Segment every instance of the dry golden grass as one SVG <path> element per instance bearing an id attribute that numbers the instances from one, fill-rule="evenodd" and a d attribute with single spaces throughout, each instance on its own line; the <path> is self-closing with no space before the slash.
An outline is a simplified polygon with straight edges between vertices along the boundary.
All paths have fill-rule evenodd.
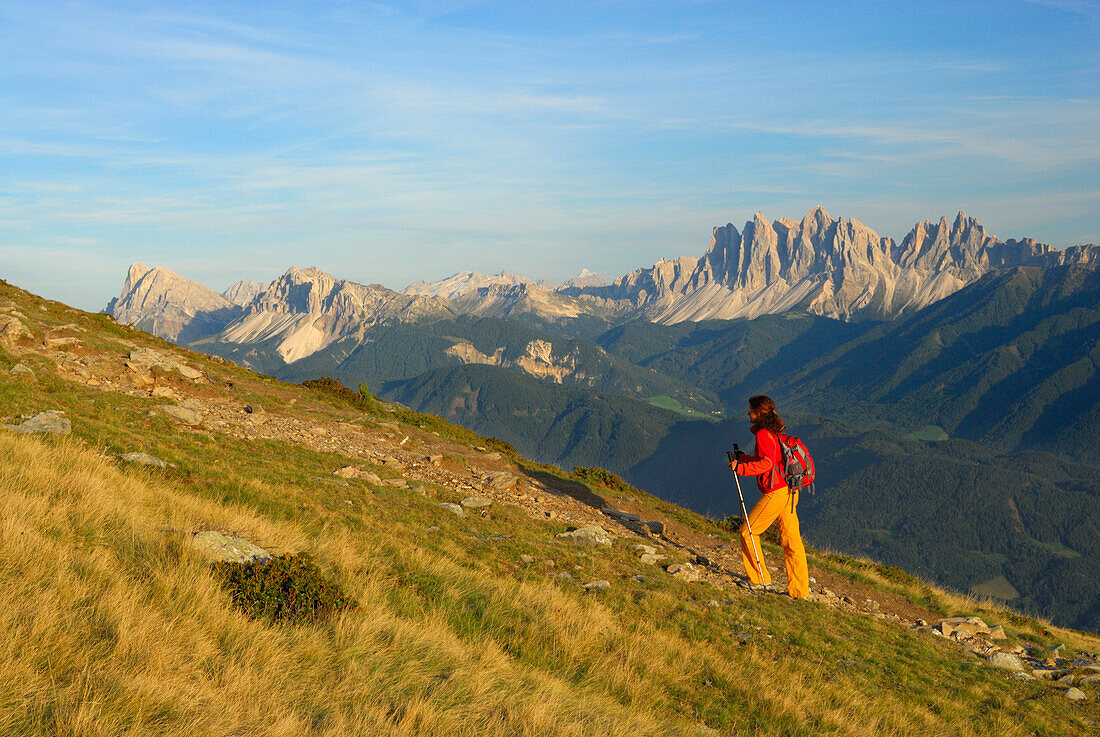
<path id="1" fill-rule="evenodd" d="M 703 734 L 702 723 L 716 724 L 732 734 L 911 735 L 943 732 L 965 735 L 1034 733 L 1015 713 L 1016 685 L 981 671 L 957 686 L 935 684 L 937 678 L 959 678 L 965 667 L 949 653 L 879 622 L 829 622 L 834 615 L 813 605 L 786 601 L 777 612 L 792 621 L 773 630 L 838 626 L 842 637 L 868 638 L 854 646 L 866 663 L 865 669 L 837 668 L 833 649 L 743 647 L 715 635 L 705 610 L 677 614 L 680 624 L 651 621 L 653 612 L 680 608 L 675 590 L 651 594 L 650 609 L 631 610 L 629 598 L 602 602 L 541 578 L 499 576 L 415 544 L 394 545 L 382 534 L 360 534 L 333 523 L 317 534 L 293 521 L 268 519 L 247 506 L 214 502 L 151 471 L 121 468 L 76 440 L 35 439 L 0 433 L 0 571 L 0 625 L 6 633 L 0 654 L 0 734 L 83 735 L 574 735 Z M 278 628 L 247 619 L 233 609 L 203 560 L 187 545 L 185 532 L 205 527 L 237 530 L 280 550 L 310 549 L 340 579 L 362 608 L 328 625 Z M 1055 703 L 1039 700 L 1029 707 L 1032 720 L 1069 727 Z M 774 612 L 744 610 L 741 616 L 767 622 Z"/>

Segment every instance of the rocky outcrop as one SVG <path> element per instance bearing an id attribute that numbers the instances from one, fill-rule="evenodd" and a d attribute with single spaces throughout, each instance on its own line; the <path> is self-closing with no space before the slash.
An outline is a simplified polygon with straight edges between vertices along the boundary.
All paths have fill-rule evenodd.
<path id="1" fill-rule="evenodd" d="M 480 364 L 519 369 L 535 377 L 548 379 L 561 385 L 567 377 L 573 381 L 583 382 L 589 377 L 584 371 L 578 369 L 578 352 L 576 348 L 563 354 L 554 355 L 553 346 L 548 340 L 532 340 L 526 346 L 523 354 L 511 359 L 505 357 L 505 350 L 499 347 L 492 355 L 484 354 L 471 344 L 464 342 L 455 343 L 446 350 L 446 354 L 454 357 L 467 364 Z"/>

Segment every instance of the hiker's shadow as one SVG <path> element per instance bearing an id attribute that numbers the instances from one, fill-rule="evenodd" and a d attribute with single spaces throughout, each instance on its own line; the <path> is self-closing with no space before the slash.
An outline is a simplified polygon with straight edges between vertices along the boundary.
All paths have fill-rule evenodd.
<path id="1" fill-rule="evenodd" d="M 581 503 L 599 510 L 608 506 L 606 499 L 595 493 L 588 487 L 581 483 L 565 479 L 546 472 L 532 469 L 524 469 L 524 474 L 551 493 L 567 496 Z"/>

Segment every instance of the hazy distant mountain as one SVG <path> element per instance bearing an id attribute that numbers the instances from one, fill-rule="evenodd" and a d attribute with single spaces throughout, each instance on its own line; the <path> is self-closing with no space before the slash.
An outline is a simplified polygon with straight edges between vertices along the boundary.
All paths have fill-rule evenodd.
<path id="1" fill-rule="evenodd" d="M 584 267 L 578 274 L 566 281 L 557 287 L 556 291 L 564 292 L 570 289 L 580 289 L 588 287 L 600 287 L 608 285 L 606 280 L 600 275 Z"/>
<path id="2" fill-rule="evenodd" d="M 487 288 L 509 287 L 523 285 L 545 289 L 553 289 L 555 285 L 545 280 L 538 281 L 505 271 L 490 275 L 484 275 L 474 271 L 461 271 L 445 279 L 433 282 L 419 280 L 414 282 L 401 291 L 405 294 L 433 296 L 453 300 L 480 289 Z"/>
<path id="3" fill-rule="evenodd" d="M 130 324 L 163 338 L 181 343 L 222 330 L 227 324 L 241 313 L 240 307 L 211 289 L 162 267 L 149 267 L 141 263 L 134 263 L 129 270 L 120 296 L 110 301 L 105 311 L 121 323 Z"/>
<path id="4" fill-rule="evenodd" d="M 1061 251 L 1030 239 L 1002 242 L 987 233 L 977 221 L 960 212 L 952 224 L 942 217 L 939 223 L 919 222 L 899 245 L 856 220 L 833 220 L 820 206 L 808 212 L 802 220 L 781 219 L 770 223 L 759 213 L 739 231 L 731 224 L 714 228 L 709 249 L 701 259 L 662 260 L 649 269 L 637 269 L 608 286 L 569 290 L 574 294 L 629 301 L 646 320 L 663 323 L 744 317 L 799 311 L 841 319 L 887 319 L 916 310 L 949 295 L 993 269 L 1015 266 L 1054 266 L 1064 263 L 1100 263 L 1100 248 L 1080 246 Z"/>
<path id="5" fill-rule="evenodd" d="M 270 284 L 247 279 L 244 279 L 237 282 L 224 291 L 222 295 L 231 302 L 239 306 L 244 307 L 248 305 L 255 297 L 266 289 Z"/>

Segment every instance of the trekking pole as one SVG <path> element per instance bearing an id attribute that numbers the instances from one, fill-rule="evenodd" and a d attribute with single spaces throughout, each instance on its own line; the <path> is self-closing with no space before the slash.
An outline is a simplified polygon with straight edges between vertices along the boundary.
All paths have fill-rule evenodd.
<path id="1" fill-rule="evenodd" d="M 761 561 L 760 554 L 757 548 L 755 537 L 752 530 L 751 525 L 736 470 L 734 470 L 734 476 L 744 520 L 750 535 L 750 540 L 758 567 L 758 572 L 762 573 L 764 569 Z M 731 463 L 736 462 L 737 454 L 739 451 L 737 444 L 734 444 L 734 452 L 727 451 L 727 457 Z"/>

